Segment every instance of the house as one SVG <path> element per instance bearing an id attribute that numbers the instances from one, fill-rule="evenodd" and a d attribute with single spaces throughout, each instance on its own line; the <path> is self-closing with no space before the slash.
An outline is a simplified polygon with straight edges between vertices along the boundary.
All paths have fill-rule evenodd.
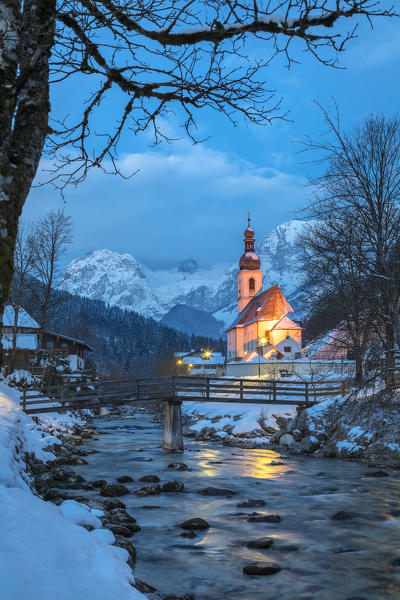
<path id="1" fill-rule="evenodd" d="M 313 360 L 332 360 L 345 359 L 349 358 L 349 350 L 352 346 L 349 335 L 345 330 L 335 329 L 317 338 L 305 346 L 303 350 L 303 356 Z"/>
<path id="2" fill-rule="evenodd" d="M 302 327 L 294 321 L 294 311 L 277 284 L 262 292 L 262 272 L 259 258 L 254 250 L 254 232 L 250 225 L 250 216 L 248 226 L 244 233 L 244 239 L 245 251 L 239 261 L 238 284 L 238 316 L 227 331 L 227 363 L 242 361 L 246 362 L 263 359 L 268 360 L 278 359 L 293 360 L 301 358 L 302 340 Z"/>
<path id="3" fill-rule="evenodd" d="M 176 352 L 174 355 L 178 371 L 184 369 L 187 374 L 194 375 L 210 375 L 208 376 L 219 375 L 222 373 L 224 368 L 225 358 L 221 353 L 200 349 L 202 350 L 193 350 L 189 352 Z"/>
<path id="4" fill-rule="evenodd" d="M 42 366 L 46 361 L 46 353 L 54 354 L 67 359 L 70 369 L 75 372 L 82 371 L 85 366 L 85 352 L 94 350 L 84 341 L 53 332 L 43 331 L 41 338 L 42 342 L 39 350 L 39 324 L 22 308 L 19 309 L 17 319 L 12 305 L 6 305 L 3 315 L 2 341 L 5 364 L 11 365 L 14 329 L 16 326 L 16 339 L 15 368 L 28 370 L 37 364 L 37 355 L 40 350 L 45 353 L 41 361 Z"/>

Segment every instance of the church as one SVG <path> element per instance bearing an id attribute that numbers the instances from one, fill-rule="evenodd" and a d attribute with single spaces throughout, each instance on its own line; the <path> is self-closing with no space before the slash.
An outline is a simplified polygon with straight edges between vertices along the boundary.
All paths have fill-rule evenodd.
<path id="1" fill-rule="evenodd" d="M 260 261 L 254 249 L 254 232 L 250 225 L 250 215 L 248 221 L 248 226 L 244 233 L 244 253 L 239 260 L 238 285 L 238 316 L 227 331 L 227 362 L 237 361 L 252 362 L 281 359 L 292 360 L 301 358 L 302 340 L 302 329 L 294 320 L 294 311 L 277 284 L 262 292 L 262 280 L 263 272 L 260 268 Z"/>

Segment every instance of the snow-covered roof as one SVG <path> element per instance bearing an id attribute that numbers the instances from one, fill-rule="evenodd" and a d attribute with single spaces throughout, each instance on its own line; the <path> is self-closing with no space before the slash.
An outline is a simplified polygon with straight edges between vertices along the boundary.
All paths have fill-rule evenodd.
<path id="1" fill-rule="evenodd" d="M 221 353 L 217 353 L 212 355 L 208 359 L 204 359 L 200 356 L 186 356 L 182 359 L 184 364 L 200 364 L 204 365 L 211 364 L 219 365 L 224 363 L 224 357 Z"/>
<path id="2" fill-rule="evenodd" d="M 67 336 L 58 333 L 47 331 L 45 331 L 44 334 L 56 337 L 58 339 L 69 341 L 71 341 L 79 345 L 83 346 L 87 349 L 93 352 L 93 348 L 87 344 L 84 340 L 82 340 Z"/>
<path id="3" fill-rule="evenodd" d="M 17 349 L 23 349 L 36 350 L 38 346 L 37 337 L 36 332 L 31 334 L 17 334 L 16 339 L 16 343 Z M 12 333 L 3 333 L 2 338 L 2 344 L 4 349 L 8 350 L 12 348 L 13 337 Z"/>
<path id="4" fill-rule="evenodd" d="M 293 309 L 285 297 L 277 284 L 276 284 L 269 289 L 254 296 L 243 310 L 237 317 L 233 324 L 228 329 L 228 331 L 238 326 L 245 326 L 256 321 L 279 321 L 288 314 L 293 314 Z"/>
<path id="5" fill-rule="evenodd" d="M 39 327 L 38 323 L 21 307 L 18 313 L 18 327 L 31 328 L 38 329 Z M 14 326 L 14 317 L 15 319 L 14 307 L 11 305 L 6 305 L 4 310 L 3 317 L 3 326 L 6 326 L 10 327 Z"/>

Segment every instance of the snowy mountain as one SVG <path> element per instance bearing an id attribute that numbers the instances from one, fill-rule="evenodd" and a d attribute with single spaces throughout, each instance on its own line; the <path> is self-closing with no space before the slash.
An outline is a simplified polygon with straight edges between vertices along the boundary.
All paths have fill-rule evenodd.
<path id="1" fill-rule="evenodd" d="M 170 269 L 151 269 L 141 264 L 132 256 L 128 254 L 122 255 L 107 249 L 99 250 L 71 262 L 66 271 L 67 278 L 63 287 L 71 293 L 95 299 L 100 299 L 109 304 L 136 311 L 142 315 L 160 319 L 177 305 L 186 305 L 206 312 L 228 325 L 236 314 L 237 279 L 238 260 L 243 246 L 238 244 L 238 257 L 234 264 L 219 263 L 208 268 L 199 268 L 194 260 L 189 259 Z M 301 251 L 295 244 L 296 237 L 304 227 L 305 222 L 292 220 L 277 227 L 263 240 L 256 247 L 264 274 L 264 290 L 277 282 L 290 301 L 298 308 L 299 297 Z"/>

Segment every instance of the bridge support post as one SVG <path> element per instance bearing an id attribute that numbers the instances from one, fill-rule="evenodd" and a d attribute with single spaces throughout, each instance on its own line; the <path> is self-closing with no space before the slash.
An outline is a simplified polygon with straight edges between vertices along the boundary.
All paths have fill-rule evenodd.
<path id="1" fill-rule="evenodd" d="M 182 421 L 181 404 L 183 403 L 175 398 L 171 398 L 166 401 L 165 408 L 164 434 L 163 443 L 163 449 L 167 451 L 183 451 L 184 449 L 183 442 Z"/>

